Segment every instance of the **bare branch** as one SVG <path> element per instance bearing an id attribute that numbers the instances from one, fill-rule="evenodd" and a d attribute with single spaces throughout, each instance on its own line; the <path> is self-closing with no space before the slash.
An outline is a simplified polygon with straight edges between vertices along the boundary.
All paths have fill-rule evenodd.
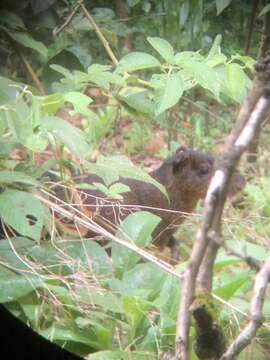
<path id="1" fill-rule="evenodd" d="M 92 26 L 98 37 L 102 43 L 107 53 L 115 66 L 118 64 L 118 61 L 111 48 L 108 42 L 103 35 L 101 31 L 88 11 L 83 3 L 83 0 L 79 0 L 79 4 L 83 11 L 91 26 Z"/>
<path id="2" fill-rule="evenodd" d="M 74 8 L 70 14 L 68 16 L 65 21 L 62 25 L 58 27 L 53 30 L 53 35 L 56 36 L 66 28 L 70 23 L 74 17 L 76 13 L 80 7 L 80 3 L 78 3 Z"/>
<path id="3" fill-rule="evenodd" d="M 264 302 L 265 298 L 265 294 L 267 286 L 270 280 L 270 257 L 269 257 L 256 277 L 254 287 L 254 294 L 251 302 L 250 313 L 250 321 L 238 336 L 234 342 L 230 346 L 220 359 L 221 360 L 233 360 L 251 341 L 254 337 L 258 329 L 263 323 L 264 318 L 262 312 Z"/>
<path id="4" fill-rule="evenodd" d="M 205 255 L 210 239 L 218 236 L 220 220 L 226 197 L 229 182 L 232 176 L 232 173 L 242 153 L 246 150 L 256 133 L 257 128 L 266 115 L 269 108 L 269 97 L 263 94 L 259 99 L 249 117 L 245 126 L 241 131 L 237 131 L 236 134 L 239 134 L 232 143 L 230 148 L 224 154 L 218 165 L 218 169 L 215 173 L 210 184 L 205 201 L 205 206 L 203 214 L 203 222 L 197 234 L 196 241 L 193 247 L 190 259 L 184 278 L 184 283 L 182 293 L 182 297 L 178 316 L 176 338 L 176 359 L 188 360 L 188 336 L 189 330 L 190 308 L 194 297 L 196 280 L 199 269 Z M 209 264 L 213 264 L 213 258 Z M 236 127 L 239 125 L 236 122 Z"/>

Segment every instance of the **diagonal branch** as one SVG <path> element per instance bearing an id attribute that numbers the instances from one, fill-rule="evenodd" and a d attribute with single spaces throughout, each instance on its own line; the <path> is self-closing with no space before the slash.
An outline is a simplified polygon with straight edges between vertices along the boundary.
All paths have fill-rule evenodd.
<path id="1" fill-rule="evenodd" d="M 184 276 L 184 280 L 181 303 L 178 316 L 176 338 L 176 359 L 188 360 L 188 340 L 190 316 L 190 307 L 194 298 L 196 281 L 199 269 L 205 255 L 211 237 L 216 238 L 219 234 L 220 220 L 226 197 L 229 182 L 233 171 L 243 153 L 248 147 L 256 133 L 257 128 L 261 122 L 266 116 L 269 109 L 269 92 L 260 97 L 250 114 L 244 127 L 237 132 L 238 136 L 237 135 L 230 149 L 225 152 L 218 165 L 218 169 L 215 173 L 210 184 L 206 197 L 202 224 L 197 234 L 196 241 L 193 247 L 189 263 Z"/>
<path id="2" fill-rule="evenodd" d="M 251 302 L 250 313 L 250 320 L 249 322 L 223 355 L 219 360 L 233 360 L 251 341 L 254 337 L 258 329 L 262 325 L 264 318 L 262 312 L 264 302 L 265 298 L 266 289 L 270 280 L 270 257 L 269 257 L 256 277 L 254 287 L 254 294 Z"/>

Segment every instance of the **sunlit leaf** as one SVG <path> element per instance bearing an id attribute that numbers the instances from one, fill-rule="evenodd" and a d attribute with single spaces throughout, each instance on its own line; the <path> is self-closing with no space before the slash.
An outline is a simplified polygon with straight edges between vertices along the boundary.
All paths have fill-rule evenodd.
<path id="1" fill-rule="evenodd" d="M 41 204 L 32 194 L 17 190 L 9 189 L 0 194 L 0 214 L 4 222 L 11 226 L 15 230 L 20 234 L 38 240 L 40 239 L 41 232 L 43 225 L 44 210 Z"/>
<path id="2" fill-rule="evenodd" d="M 170 44 L 170 43 L 163 39 L 155 37 L 148 37 L 147 39 L 148 41 L 157 52 L 161 55 L 163 59 L 169 63 L 174 63 L 174 53 L 173 48 Z"/>
<path id="3" fill-rule="evenodd" d="M 161 65 L 160 63 L 156 58 L 149 54 L 141 52 L 133 52 L 124 56 L 119 62 L 117 66 L 116 71 L 117 73 L 130 72 L 134 72 L 132 71 L 147 69 L 156 67 L 160 67 Z"/>

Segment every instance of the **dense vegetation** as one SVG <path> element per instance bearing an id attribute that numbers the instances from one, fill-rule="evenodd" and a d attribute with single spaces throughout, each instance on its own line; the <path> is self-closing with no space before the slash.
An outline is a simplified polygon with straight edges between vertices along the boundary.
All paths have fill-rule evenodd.
<path id="1" fill-rule="evenodd" d="M 0 214 L 2 221 L 2 239 L 0 243 L 0 302 L 43 336 L 88 359 L 156 359 L 166 352 L 173 352 L 177 315 L 182 284 L 177 276 L 185 269 L 200 218 L 201 205 L 178 230 L 180 260 L 171 273 L 164 271 L 152 262 L 141 260 L 139 254 L 113 242 L 104 247 L 102 243 L 81 238 L 79 225 L 72 233 L 57 231 L 57 207 L 50 210 L 47 189 L 40 178 L 43 173 L 50 169 L 60 174 L 62 180 L 71 189 L 70 175 L 84 171 L 97 174 L 106 184 L 95 183 L 92 188 L 102 191 L 106 197 L 120 200 L 127 189 L 118 179 L 124 177 L 151 182 L 165 193 L 164 188 L 150 178 L 140 165 L 151 168 L 182 145 L 218 153 L 218 147 L 232 126 L 238 109 L 246 97 L 253 78 L 253 66 L 257 56 L 264 17 L 269 7 L 259 1 L 255 22 L 251 22 L 255 6 L 244 1 L 161 0 L 95 1 L 62 1 L 20 0 L 0 3 L 0 185 Z M 270 186 L 268 160 L 270 148 L 268 140 L 269 125 L 265 122 L 256 163 L 241 162 L 240 167 L 248 182 L 235 207 L 229 204 L 224 217 L 223 235 L 227 242 L 217 256 L 213 281 L 217 318 L 229 344 L 247 320 L 256 266 L 248 266 L 247 257 L 258 265 L 266 260 L 269 243 Z M 159 220 L 151 213 L 143 211 L 128 216 L 121 224 L 115 236 L 140 247 L 147 247 L 151 242 L 151 235 Z M 269 327 L 267 323 L 270 301 L 266 297 L 264 308 L 266 322 L 238 359 L 269 359 Z M 195 338 L 196 325 L 191 323 L 190 342 Z M 191 359 L 198 359 L 192 346 L 190 352 Z M 158 256 L 168 259 L 168 254 L 154 254 Z"/>

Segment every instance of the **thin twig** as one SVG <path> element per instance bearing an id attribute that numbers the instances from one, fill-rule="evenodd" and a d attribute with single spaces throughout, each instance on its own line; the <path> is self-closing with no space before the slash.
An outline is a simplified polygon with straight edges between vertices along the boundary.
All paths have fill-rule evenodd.
<path id="1" fill-rule="evenodd" d="M 80 3 L 78 3 L 74 8 L 70 14 L 68 16 L 63 24 L 57 28 L 56 27 L 53 31 L 53 35 L 56 36 L 66 28 L 72 20 L 76 13 L 80 7 Z"/>
<path id="2" fill-rule="evenodd" d="M 264 319 L 262 311 L 265 297 L 266 289 L 270 280 L 270 257 L 269 257 L 256 277 L 254 287 L 254 294 L 251 301 L 250 314 L 250 321 L 241 332 L 236 339 L 235 339 L 221 358 L 221 360 L 232 360 L 236 358 L 245 347 L 249 344 L 256 334 L 257 330 L 262 324 Z"/>
<path id="3" fill-rule="evenodd" d="M 154 264 L 160 268 L 160 269 L 177 277 L 182 280 L 182 274 L 177 273 L 169 264 L 159 259 L 153 255 L 133 244 L 129 242 L 120 239 L 115 236 L 103 228 L 90 218 L 85 219 L 65 209 L 51 201 L 38 194 L 35 194 L 35 197 L 48 206 L 56 212 L 66 217 L 76 223 L 92 231 L 109 239 L 116 243 L 121 245 L 134 252 L 138 255 Z M 65 203 L 69 208 L 70 204 Z M 74 208 L 71 209 L 74 211 Z M 61 201 L 60 199 L 57 200 Z"/>
<path id="4" fill-rule="evenodd" d="M 103 45 L 105 49 L 112 61 L 115 66 L 118 64 L 118 61 L 111 48 L 108 42 L 97 25 L 87 9 L 83 3 L 83 0 L 79 0 L 78 4 L 82 9 L 86 17 L 96 33 Z"/>

